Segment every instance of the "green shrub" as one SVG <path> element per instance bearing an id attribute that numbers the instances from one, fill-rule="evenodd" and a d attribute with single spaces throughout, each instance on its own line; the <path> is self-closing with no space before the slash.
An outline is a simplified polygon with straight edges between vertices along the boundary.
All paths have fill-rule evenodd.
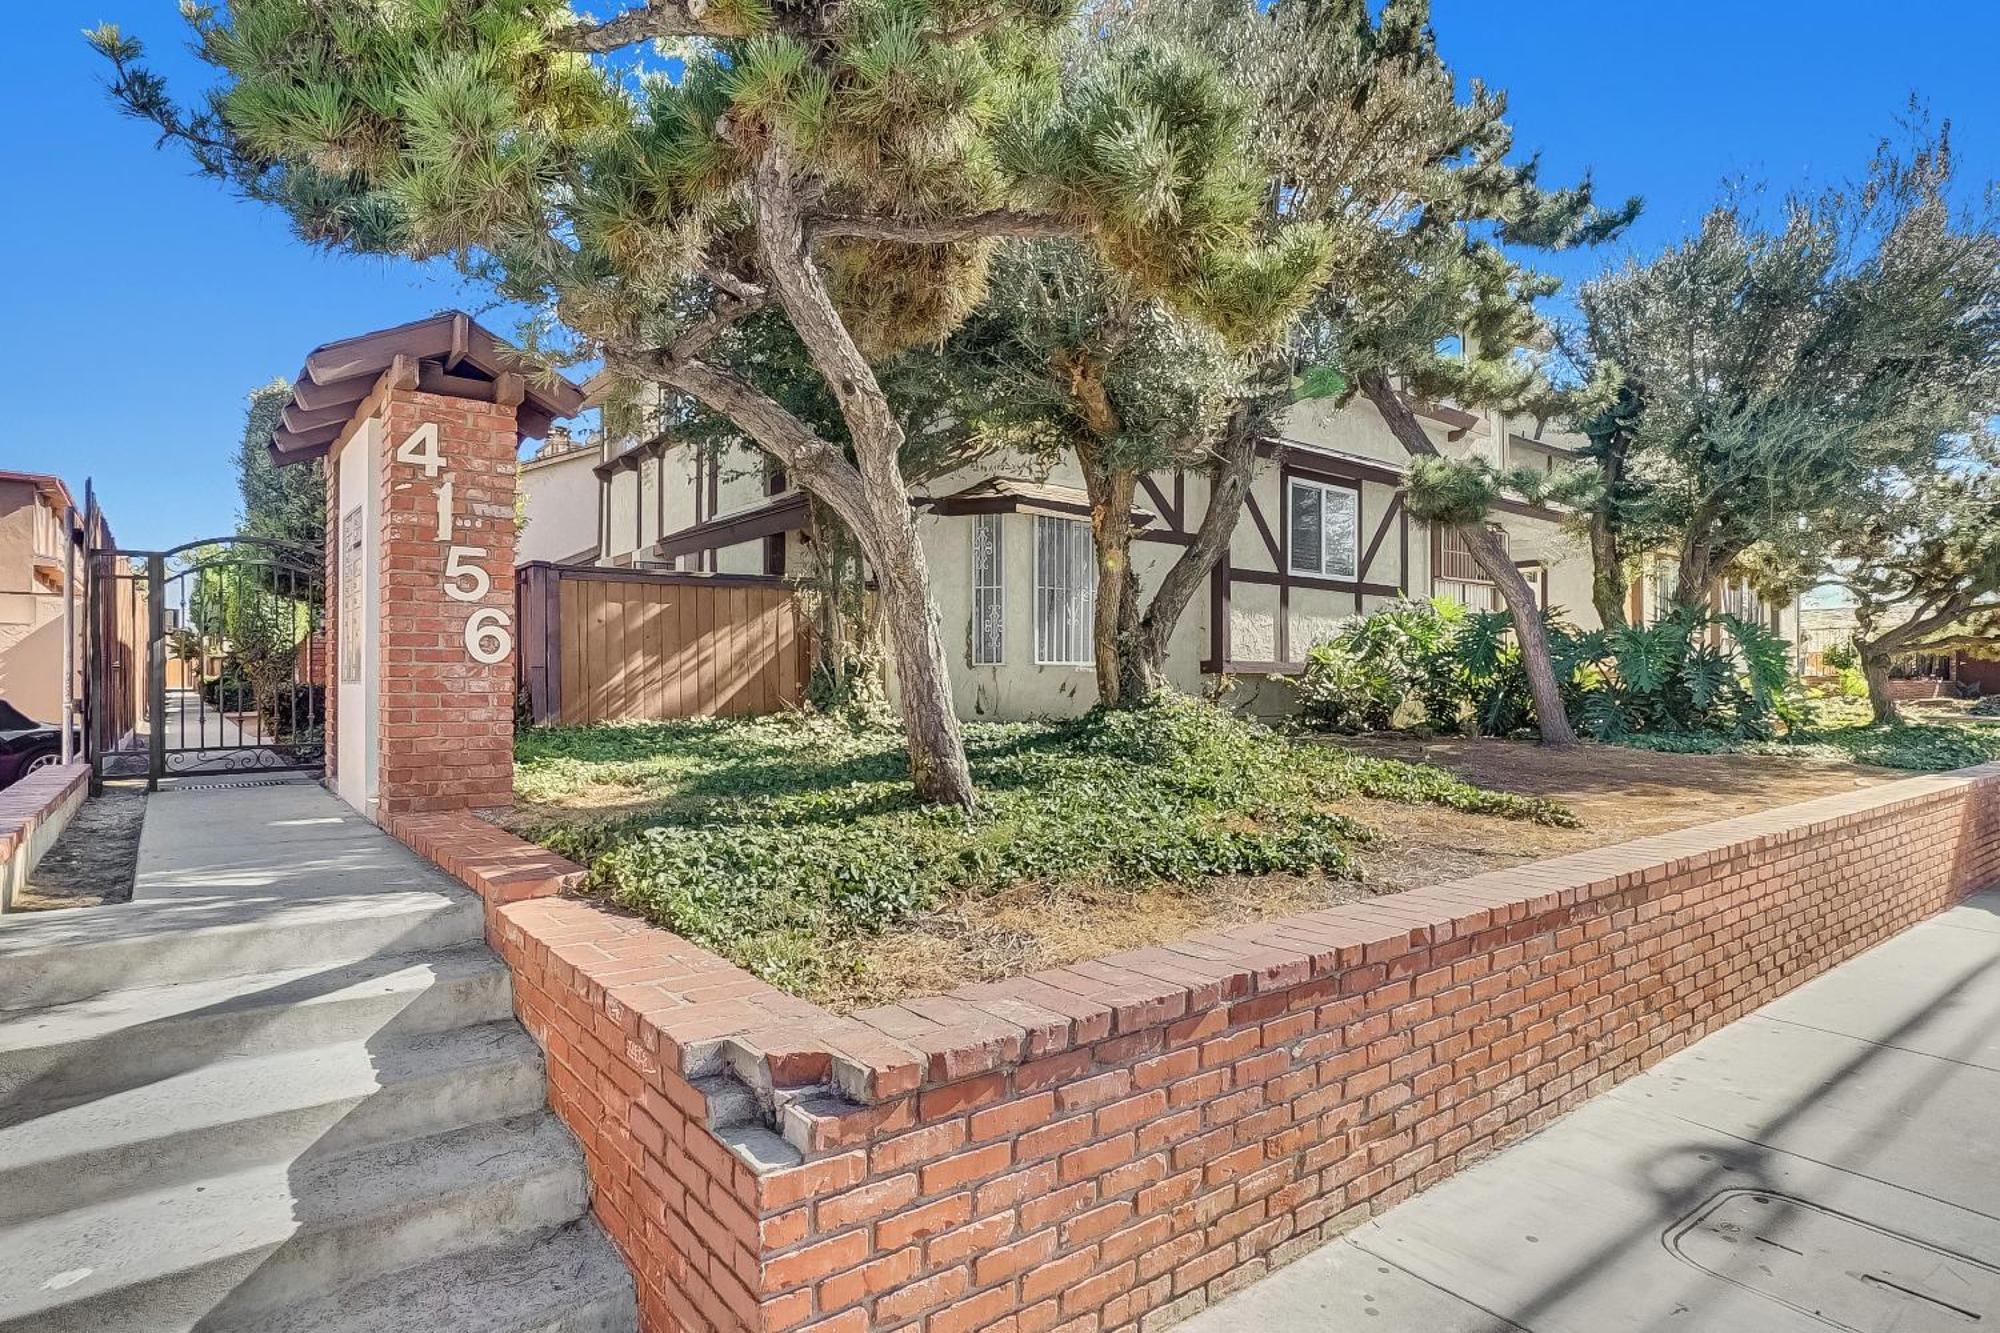
<path id="1" fill-rule="evenodd" d="M 1769 738 L 1780 722 L 1802 715 L 1803 700 L 1790 681 L 1786 640 L 1736 617 L 1681 611 L 1650 626 L 1585 632 L 1548 614 L 1544 618 L 1552 660 L 1571 721 L 1582 732 L 1605 740 L 1646 733 L 1716 732 L 1740 738 Z M 1330 638 L 1309 650 L 1300 688 L 1307 723 L 1334 731 L 1378 730 L 1392 726 L 1408 705 L 1415 704 L 1425 725 L 1448 732 L 1469 725 L 1483 735 L 1506 736 L 1533 725 L 1532 699 L 1509 615 L 1503 612 L 1467 612 L 1452 602 L 1405 601 L 1344 623 Z"/>
<path id="2" fill-rule="evenodd" d="M 1414 704 L 1427 724 L 1441 729 L 1456 725 L 1459 688 L 1451 646 L 1468 614 L 1456 602 L 1437 600 L 1401 602 L 1374 615 L 1350 620 L 1331 638 L 1310 648 L 1300 690 L 1302 713 L 1308 723 L 1330 731 L 1349 732 L 1387 729 L 1399 714 Z"/>
<path id="3" fill-rule="evenodd" d="M 234 657 L 225 660 L 217 676 L 205 679 L 201 686 L 201 697 L 207 705 L 224 712 L 249 712 L 255 709 L 254 692 L 251 679 Z"/>
<path id="4" fill-rule="evenodd" d="M 1969 710 L 1972 715 L 1980 717 L 2000 717 L 2000 694 L 1979 699 Z"/>

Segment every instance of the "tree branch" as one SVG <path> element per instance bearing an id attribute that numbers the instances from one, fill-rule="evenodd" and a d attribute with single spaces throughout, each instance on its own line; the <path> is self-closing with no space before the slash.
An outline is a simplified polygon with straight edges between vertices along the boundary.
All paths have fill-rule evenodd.
<path id="1" fill-rule="evenodd" d="M 1010 12 L 997 7 L 972 17 L 953 27 L 942 30 L 935 39 L 944 43 L 952 43 L 979 35 L 998 24 Z"/>
<path id="2" fill-rule="evenodd" d="M 809 250 L 806 222 L 788 155 L 781 145 L 766 146 L 757 166 L 753 189 L 757 206 L 758 261 L 812 363 L 833 394 L 853 442 L 857 462 L 874 498 L 901 504 L 908 491 L 896 458 L 905 437 L 873 370 L 835 306 L 824 277 Z"/>
<path id="3" fill-rule="evenodd" d="M 621 13 L 600 22 L 580 21 L 554 34 L 550 44 L 558 49 L 601 54 L 646 41 L 664 38 L 707 35 L 712 31 L 703 22 L 708 0 L 650 0 L 644 6 Z"/>
<path id="4" fill-rule="evenodd" d="M 829 505 L 853 531 L 872 560 L 865 522 L 867 511 L 859 473 L 839 446 L 823 438 L 808 424 L 740 375 L 684 352 L 685 338 L 671 347 L 639 350 L 605 347 L 606 364 L 619 371 L 687 393 L 740 429 L 757 445 L 782 463 L 790 479 Z"/>
<path id="5" fill-rule="evenodd" d="M 701 356 L 716 339 L 729 328 L 756 313 L 769 303 L 770 297 L 766 288 L 718 270 L 712 274 L 705 265 L 702 271 L 719 289 L 708 310 L 684 328 L 672 344 L 636 353 L 656 367 L 665 368 L 691 361 Z"/>
<path id="6" fill-rule="evenodd" d="M 1890 653 L 1919 650 L 1947 646 L 1949 639 L 1931 643 L 1931 636 L 1950 629 L 1968 617 L 1981 616 L 2000 607 L 2000 602 L 1980 602 L 1981 593 L 1965 593 L 1946 599 L 1942 604 L 1927 602 L 1922 610 L 1899 625 L 1889 627 L 1867 643 L 1869 648 Z"/>
<path id="7" fill-rule="evenodd" d="M 1078 220 L 1006 209 L 998 209 L 937 221 L 921 221 L 879 215 L 820 213 L 807 218 L 807 230 L 809 239 L 837 237 L 916 244 L 946 244 L 977 239 L 1003 237 L 1034 239 L 1082 236 L 1087 228 Z"/>

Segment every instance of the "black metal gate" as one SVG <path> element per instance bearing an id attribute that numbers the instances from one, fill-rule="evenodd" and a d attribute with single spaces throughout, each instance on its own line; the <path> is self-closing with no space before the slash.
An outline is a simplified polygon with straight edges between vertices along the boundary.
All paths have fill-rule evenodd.
<path id="1" fill-rule="evenodd" d="M 106 777 L 145 777 L 151 789 L 165 777 L 223 772 L 317 770 L 324 765 L 325 690 L 323 565 L 319 553 L 268 540 L 238 536 L 191 543 L 165 551 L 94 549 L 87 551 L 85 742 L 95 791 Z"/>

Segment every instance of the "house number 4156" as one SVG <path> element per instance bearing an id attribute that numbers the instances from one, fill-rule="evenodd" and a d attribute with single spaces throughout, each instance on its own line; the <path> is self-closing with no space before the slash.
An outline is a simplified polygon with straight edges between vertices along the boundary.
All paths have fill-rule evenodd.
<path id="1" fill-rule="evenodd" d="M 437 539 L 448 545 L 441 589 L 453 600 L 474 604 L 483 600 L 491 589 L 491 576 L 479 562 L 489 554 L 485 548 L 454 544 L 453 481 L 449 475 L 437 480 L 446 468 L 435 423 L 426 423 L 418 427 L 396 450 L 395 459 L 419 467 L 427 478 L 435 481 Z M 490 665 L 504 660 L 512 649 L 511 618 L 505 609 L 483 605 L 472 612 L 465 625 L 463 637 L 467 652 L 474 661 Z"/>

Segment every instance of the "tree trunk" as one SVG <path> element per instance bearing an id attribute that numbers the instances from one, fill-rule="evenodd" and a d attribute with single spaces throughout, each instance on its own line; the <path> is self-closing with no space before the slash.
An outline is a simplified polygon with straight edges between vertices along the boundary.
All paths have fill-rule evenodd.
<path id="1" fill-rule="evenodd" d="M 1456 526 L 1477 564 L 1500 591 L 1512 619 L 1534 703 L 1538 728 L 1544 746 L 1562 747 L 1574 744 L 1576 737 L 1563 704 L 1540 614 L 1531 589 L 1504 547 L 1484 522 Z M 1360 389 L 1378 409 L 1396 437 L 1412 455 L 1442 456 L 1415 417 L 1380 371 L 1360 376 Z"/>
<path id="2" fill-rule="evenodd" d="M 1137 472 L 1105 469 L 1100 451 L 1093 445 L 1079 444 L 1076 450 L 1091 506 L 1091 522 L 1097 570 L 1093 636 L 1093 653 L 1100 703 L 1107 707 L 1131 706 L 1142 701 L 1146 691 L 1127 690 L 1129 655 L 1138 618 L 1138 585 L 1131 563 L 1131 548 L 1134 532 L 1130 516 L 1139 481 Z"/>
<path id="3" fill-rule="evenodd" d="M 1890 681 L 1890 655 L 1875 645 L 1864 646 L 1857 641 L 1856 646 L 1874 720 L 1877 725 L 1898 725 L 1903 721 L 1897 701 L 1892 697 Z"/>
<path id="4" fill-rule="evenodd" d="M 1628 591 L 1616 534 L 1604 516 L 1600 514 L 1592 517 L 1589 533 L 1589 543 L 1592 560 L 1592 602 L 1603 628 L 1609 631 L 1625 628 L 1627 623 L 1626 606 Z"/>
<path id="5" fill-rule="evenodd" d="M 898 700 L 907 737 L 912 780 L 920 797 L 933 802 L 971 808 L 974 796 L 949 680 L 938 616 L 929 596 L 928 578 L 920 544 L 912 523 L 907 534 L 888 534 L 891 539 L 875 566 L 879 599 L 897 670 Z"/>
<path id="6" fill-rule="evenodd" d="M 1120 689 L 1127 694 L 1145 695 L 1165 684 L 1165 661 L 1174 628 L 1203 582 L 1228 548 L 1246 502 L 1269 400 L 1259 397 L 1241 400 L 1229 416 L 1217 460 L 1209 475 L 1209 494 L 1203 516 L 1193 536 L 1170 567 L 1140 617 L 1125 656 L 1126 678 Z"/>
<path id="7" fill-rule="evenodd" d="M 1679 567 L 1677 583 L 1668 600 L 1673 607 L 1707 614 L 1710 610 L 1711 591 L 1719 574 L 1735 553 L 1719 551 L 1707 537 L 1708 522 L 1698 515 L 1692 523 L 1679 552 Z"/>
<path id="8" fill-rule="evenodd" d="M 766 145 L 757 168 L 754 186 L 759 257 L 785 313 L 840 408 L 854 448 L 852 464 L 777 404 L 737 377 L 700 362 L 675 367 L 674 382 L 719 410 L 775 454 L 799 484 L 823 499 L 851 528 L 877 576 L 878 596 L 897 670 L 898 699 L 906 733 L 912 781 L 921 800 L 970 809 L 976 800 L 951 693 L 939 623 L 930 595 L 927 567 L 899 458 L 904 433 L 874 374 L 835 308 L 821 272 L 808 250 L 799 190 L 782 146 Z"/>
<path id="9" fill-rule="evenodd" d="M 1614 435 L 1604 446 L 1603 456 L 1597 461 L 1603 488 L 1591 515 L 1589 530 L 1589 546 L 1592 562 L 1592 601 L 1603 628 L 1609 631 L 1623 628 L 1627 625 L 1626 603 L 1628 591 L 1622 546 L 1616 516 L 1616 496 L 1623 479 L 1626 448 L 1621 436 Z"/>

